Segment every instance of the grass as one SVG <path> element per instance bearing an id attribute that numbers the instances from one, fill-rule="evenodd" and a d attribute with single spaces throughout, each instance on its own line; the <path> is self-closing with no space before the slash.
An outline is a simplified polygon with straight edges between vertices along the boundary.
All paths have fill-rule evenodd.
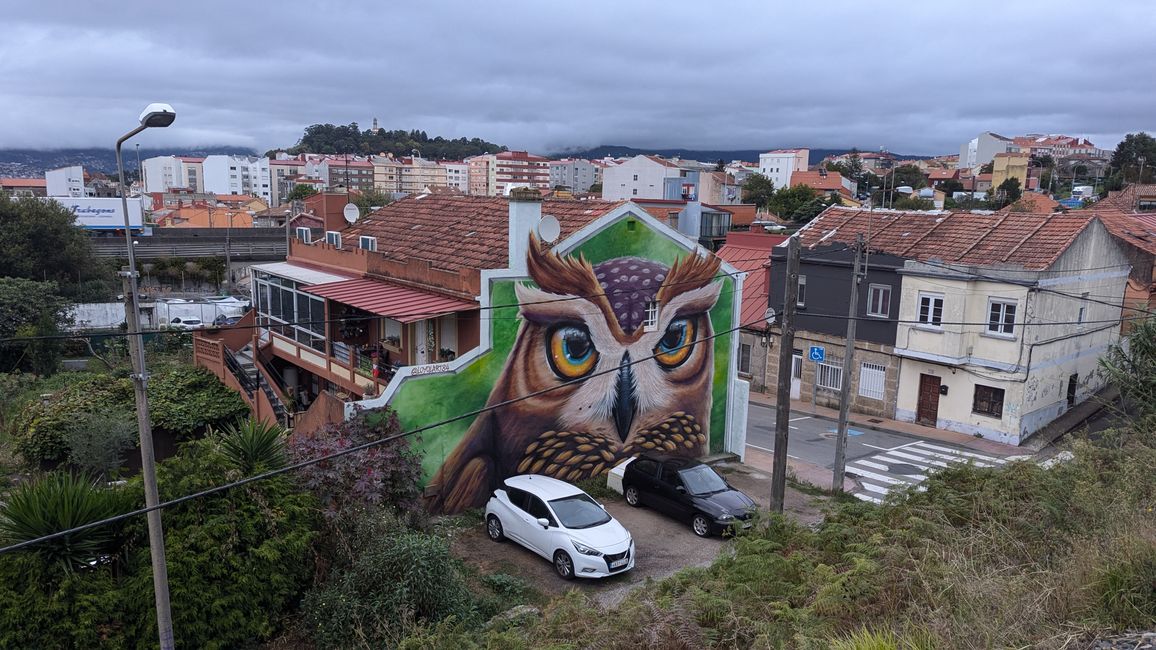
<path id="1" fill-rule="evenodd" d="M 622 495 L 607 486 L 607 476 L 598 476 L 575 482 L 575 485 L 595 499 L 599 501 L 616 501 L 622 499 Z"/>

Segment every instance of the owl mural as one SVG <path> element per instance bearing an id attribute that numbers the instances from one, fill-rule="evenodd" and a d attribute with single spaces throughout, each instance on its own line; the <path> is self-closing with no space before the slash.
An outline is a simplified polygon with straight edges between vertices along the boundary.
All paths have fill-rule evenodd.
<path id="1" fill-rule="evenodd" d="M 560 256 L 546 249 L 532 236 L 527 259 L 528 274 L 537 286 L 522 283 L 516 287 L 522 321 L 509 358 L 486 403 L 492 409 L 480 414 L 430 482 L 434 511 L 455 512 L 483 505 L 499 482 L 510 475 L 536 472 L 571 482 L 603 474 L 620 461 L 647 449 L 698 458 L 708 447 L 714 361 L 710 312 L 720 294 L 719 259 L 691 254 L 669 266 L 639 257 L 620 257 L 592 265 L 582 257 Z M 553 388 L 528 399 L 503 403 Z"/>

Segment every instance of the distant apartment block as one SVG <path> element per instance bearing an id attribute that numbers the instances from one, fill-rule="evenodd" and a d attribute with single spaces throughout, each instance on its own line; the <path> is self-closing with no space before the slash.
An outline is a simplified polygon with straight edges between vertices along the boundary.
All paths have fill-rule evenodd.
<path id="1" fill-rule="evenodd" d="M 45 176 L 47 196 L 80 198 L 85 196 L 85 183 L 83 166 L 75 165 L 47 171 Z"/>
<path id="2" fill-rule="evenodd" d="M 550 189 L 549 159 L 522 151 L 507 151 L 496 154 L 486 154 L 468 158 L 469 170 L 468 175 L 471 195 L 503 196 L 516 187 L 530 187 L 536 189 Z"/>
<path id="3" fill-rule="evenodd" d="M 47 195 L 46 184 L 45 179 L 29 178 L 0 178 L 0 192 L 4 193 L 13 198 L 36 197 L 43 197 Z"/>
<path id="4" fill-rule="evenodd" d="M 677 162 L 656 156 L 638 155 L 620 164 L 603 170 L 602 199 L 608 200 L 651 199 L 666 199 L 666 179 L 685 177 L 687 172 Z"/>
<path id="5" fill-rule="evenodd" d="M 370 156 L 370 161 L 374 169 L 374 186 L 376 190 L 393 195 L 401 195 L 402 164 L 399 159 L 395 158 L 391 154 Z"/>
<path id="6" fill-rule="evenodd" d="M 269 159 L 262 156 L 209 155 L 205 158 L 202 164 L 204 177 L 204 188 L 206 193 L 243 195 L 255 196 L 264 199 L 267 204 L 272 200 Z"/>
<path id="7" fill-rule="evenodd" d="M 776 150 L 760 154 L 759 161 L 759 173 L 772 181 L 776 189 L 792 186 L 792 175 L 798 171 L 807 171 L 809 163 L 809 150 L 804 148 Z"/>
<path id="8" fill-rule="evenodd" d="M 199 193 L 205 193 L 203 163 L 205 159 L 200 157 L 176 156 L 159 156 L 143 160 L 142 165 L 142 172 L 145 192 L 151 193 L 160 192 L 168 192 L 174 189 L 185 189 Z"/>
<path id="9" fill-rule="evenodd" d="M 469 193 L 469 164 L 463 161 L 442 160 L 437 163 L 445 169 L 446 185 L 465 194 Z"/>
<path id="10" fill-rule="evenodd" d="M 436 187 L 443 187 L 447 185 L 447 176 L 446 169 L 433 160 L 428 160 L 417 157 L 408 158 L 401 158 L 401 192 L 408 195 L 420 193 L 427 188 Z"/>
<path id="11" fill-rule="evenodd" d="M 588 160 L 580 159 L 564 159 L 549 162 L 550 178 L 550 187 L 562 187 L 574 192 L 588 192 L 592 186 L 598 182 L 601 168 Z"/>
<path id="12" fill-rule="evenodd" d="M 375 188 L 375 166 L 371 161 L 352 156 L 339 156 L 335 157 L 327 157 L 315 163 L 309 163 L 309 174 L 323 181 L 328 189 L 342 188 L 358 191 L 369 191 Z"/>
<path id="13" fill-rule="evenodd" d="M 284 202 L 284 198 L 292 191 L 292 186 L 296 184 L 296 180 L 306 174 L 306 161 L 300 158 L 286 158 L 269 160 L 271 195 L 270 206 L 275 207 L 279 206 Z"/>
<path id="14" fill-rule="evenodd" d="M 958 169 L 972 169 L 991 162 L 996 154 L 1016 151 L 1016 146 L 1012 139 L 990 132 L 984 132 L 961 146 L 958 164 Z"/>

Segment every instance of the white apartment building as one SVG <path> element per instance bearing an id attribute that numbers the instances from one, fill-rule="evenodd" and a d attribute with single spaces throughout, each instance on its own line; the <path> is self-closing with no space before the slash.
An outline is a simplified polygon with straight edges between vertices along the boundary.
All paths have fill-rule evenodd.
<path id="1" fill-rule="evenodd" d="M 799 149 L 782 149 L 760 154 L 759 159 L 759 173 L 773 181 L 774 188 L 779 189 L 792 186 L 792 176 L 797 171 L 807 171 L 809 164 L 809 149 L 803 148 Z"/>
<path id="2" fill-rule="evenodd" d="M 601 197 L 606 200 L 653 199 L 664 199 L 665 179 L 685 176 L 685 172 L 678 164 L 657 156 L 638 155 L 618 165 L 603 169 L 603 181 Z"/>
<path id="3" fill-rule="evenodd" d="M 204 158 L 183 156 L 159 156 L 142 160 L 142 167 L 145 192 L 168 192 L 176 188 L 185 189 L 202 194 L 205 191 L 203 169 Z"/>
<path id="4" fill-rule="evenodd" d="M 280 206 L 283 202 L 283 197 L 288 194 L 295 183 L 291 179 L 306 175 L 306 161 L 299 158 L 280 158 L 269 160 L 271 198 L 270 207 Z"/>
<path id="5" fill-rule="evenodd" d="M 83 166 L 76 165 L 45 171 L 46 193 L 48 197 L 64 197 L 81 198 L 86 197 Z"/>
<path id="6" fill-rule="evenodd" d="M 271 204 L 272 196 L 269 159 L 262 156 L 255 157 L 224 155 L 209 155 L 202 162 L 204 192 L 218 194 L 252 195 L 260 198 Z"/>
<path id="7" fill-rule="evenodd" d="M 1013 140 L 991 132 L 984 132 L 961 146 L 959 160 L 956 166 L 960 169 L 972 169 L 992 162 L 996 154 L 1019 151 Z"/>
<path id="8" fill-rule="evenodd" d="M 417 194 L 428 188 L 447 185 L 447 170 L 436 162 L 417 157 L 407 157 L 401 159 L 401 191 L 406 194 Z"/>
<path id="9" fill-rule="evenodd" d="M 469 167 L 468 163 L 461 161 L 444 160 L 437 163 L 445 169 L 446 185 L 460 191 L 464 194 L 469 192 Z"/>
<path id="10" fill-rule="evenodd" d="M 601 168 L 588 160 L 578 159 L 563 159 L 550 162 L 550 186 L 553 188 L 561 186 L 574 192 L 588 192 L 591 186 L 600 181 Z"/>

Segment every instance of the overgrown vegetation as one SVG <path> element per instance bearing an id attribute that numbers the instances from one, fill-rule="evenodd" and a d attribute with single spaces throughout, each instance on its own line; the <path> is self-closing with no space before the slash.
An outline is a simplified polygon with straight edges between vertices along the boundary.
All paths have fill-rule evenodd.
<path id="1" fill-rule="evenodd" d="M 348 125 L 316 124 L 307 127 L 298 143 L 290 149 L 289 153 L 360 154 L 380 154 L 389 153 L 401 157 L 412 156 L 415 149 L 425 159 L 447 159 L 460 160 L 467 157 L 487 153 L 499 153 L 506 150 L 505 146 L 487 142 L 478 138 L 465 138 L 447 139 L 440 136 L 429 137 L 425 131 L 383 130 L 362 129 L 356 122 Z"/>

